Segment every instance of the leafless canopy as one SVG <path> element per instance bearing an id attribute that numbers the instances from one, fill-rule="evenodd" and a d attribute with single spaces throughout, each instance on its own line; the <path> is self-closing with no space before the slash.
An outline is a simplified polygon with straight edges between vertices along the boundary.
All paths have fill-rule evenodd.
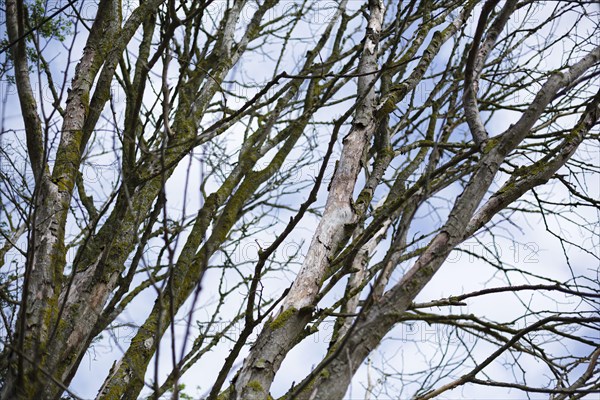
<path id="1" fill-rule="evenodd" d="M 586 1 L 208 0 L 81 1 L 1 0 L 0 96 L 0 374 L 2 399 L 50 399 L 92 397 L 101 400 L 148 398 L 268 399 L 417 398 L 489 396 L 579 398 L 600 393 L 599 234 L 600 7 Z M 532 264 L 540 247 L 559 249 L 554 264 Z M 95 387 L 81 383 L 91 364 Z M 523 240 L 523 232 L 544 239 Z"/>

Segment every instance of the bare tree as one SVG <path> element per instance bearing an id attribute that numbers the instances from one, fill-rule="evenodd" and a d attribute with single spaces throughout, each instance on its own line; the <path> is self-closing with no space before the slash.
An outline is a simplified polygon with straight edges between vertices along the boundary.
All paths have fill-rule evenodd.
<path id="1" fill-rule="evenodd" d="M 364 398 L 432 398 L 461 387 L 498 388 L 555 399 L 580 398 L 600 391 L 598 292 L 598 209 L 600 90 L 600 10 L 594 2 L 472 1 L 336 1 L 214 0 L 121 2 L 113 0 L 50 3 L 42 0 L 4 0 L 5 27 L 0 73 L 4 83 L 0 151 L 0 270 L 2 399 L 41 399 L 78 398 L 73 380 L 86 354 L 103 342 L 113 343 L 117 360 L 106 376 L 98 376 L 97 399 L 188 398 L 180 383 L 213 352 L 228 346 L 204 396 L 209 399 L 272 399 L 272 386 L 291 350 L 304 346 L 326 326 L 334 326 L 326 349 L 314 349 L 321 359 L 281 395 L 286 399 L 343 399 L 360 369 L 369 369 Z M 514 236 L 523 220 L 532 216 L 563 250 L 562 279 L 485 246 L 483 252 L 471 251 L 465 242 Z M 395 337 L 398 328 L 421 323 L 449 330 L 455 339 L 400 344 L 430 354 L 429 364 L 418 370 L 392 362 L 379 366 L 367 361 L 381 344 Z M 436 298 L 417 297 L 440 270 L 456 268 L 447 258 L 463 252 L 487 265 L 488 283 L 466 292 L 456 279 Z M 491 299 L 501 304 L 511 298 L 519 301 L 506 320 L 489 311 L 474 314 L 464 308 Z M 589 266 L 573 266 L 573 251 L 585 252 Z M 504 380 L 489 372 L 492 365 L 501 365 L 513 379 Z M 531 381 L 524 371 L 534 361 L 543 378 Z M 117 337 L 123 327 L 134 329 L 130 339 Z M 564 233 L 581 226 L 583 240 Z M 290 248 L 292 238 L 306 238 L 306 243 Z"/>

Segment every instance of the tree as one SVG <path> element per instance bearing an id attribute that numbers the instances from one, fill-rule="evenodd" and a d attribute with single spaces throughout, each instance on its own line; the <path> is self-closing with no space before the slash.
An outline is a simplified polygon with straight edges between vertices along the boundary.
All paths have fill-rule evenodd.
<path id="1" fill-rule="evenodd" d="M 103 380 L 96 399 L 186 398 L 181 385 L 187 371 L 226 343 L 228 348 L 206 393 L 208 399 L 266 399 L 286 357 L 330 323 L 334 329 L 318 364 L 288 388 L 285 399 L 342 399 L 360 368 L 373 370 L 367 359 L 400 326 L 423 323 L 476 337 L 476 342 L 437 340 L 430 365 L 416 372 L 392 363 L 380 370 L 380 383 L 366 385 L 365 396 L 432 398 L 460 387 L 502 388 L 563 399 L 599 392 L 598 256 L 589 244 L 598 242 L 598 121 L 600 117 L 600 11 L 594 2 L 468 1 L 275 1 L 147 0 L 138 4 L 107 0 L 98 3 L 4 0 L 6 34 L 1 72 L 8 89 L 3 97 L 1 201 L 2 399 L 54 399 L 77 396 L 71 384 L 86 354 L 104 340 L 118 345 L 118 359 Z M 489 245 L 481 253 L 464 246 L 468 240 L 501 240 L 527 218 L 537 221 L 564 249 L 562 277 L 538 271 Z M 440 299 L 417 297 L 440 270 L 458 268 L 447 259 L 463 252 L 487 264 L 490 286 L 462 292 L 460 283 L 449 281 Z M 487 299 L 521 301 L 509 320 L 461 310 Z M 532 359 L 547 378 L 530 383 L 523 371 Z M 501 380 L 488 372 L 497 362 L 513 373 L 512 380 Z M 587 269 L 571 265 L 572 251 L 587 252 Z M 588 243 L 564 234 L 565 229 L 581 224 Z M 309 231 L 306 244 L 294 249 L 286 244 Z M 128 341 L 116 337 L 123 326 L 135 329 Z M 127 312 L 134 309 L 144 317 L 139 325 Z M 20 122 L 10 118 L 18 103 Z"/>

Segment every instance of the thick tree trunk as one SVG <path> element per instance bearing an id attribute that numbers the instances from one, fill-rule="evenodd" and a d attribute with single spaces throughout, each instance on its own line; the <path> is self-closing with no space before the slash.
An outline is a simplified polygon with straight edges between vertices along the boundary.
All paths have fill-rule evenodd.
<path id="1" fill-rule="evenodd" d="M 571 133 L 563 142 L 558 153 L 551 161 L 541 160 L 530 169 L 535 172 L 516 182 L 509 182 L 476 211 L 506 155 L 524 139 L 541 112 L 560 88 L 567 86 L 600 60 L 600 47 L 598 47 L 563 74 L 554 75 L 545 83 L 527 112 L 523 113 L 518 122 L 499 138 L 503 138 L 489 152 L 483 155 L 478 168 L 471 178 L 463 193 L 457 200 L 444 226 L 409 271 L 405 273 L 401 280 L 380 299 L 366 304 L 351 330 L 351 334 L 338 340 L 336 346 L 308 378 L 299 386 L 299 390 L 291 390 L 295 398 L 306 400 L 334 400 L 343 398 L 355 373 L 367 357 L 401 318 L 415 298 L 440 268 L 452 250 L 486 224 L 498 212 L 532 188 L 546 181 L 567 162 L 590 129 L 600 120 L 600 91 L 596 95 Z"/>
<path id="2" fill-rule="evenodd" d="M 252 400 L 265 399 L 275 375 L 286 355 L 301 337 L 304 328 L 311 317 L 315 300 L 329 266 L 329 259 L 339 246 L 352 232 L 356 217 L 352 203 L 353 190 L 362 164 L 363 154 L 374 133 L 376 126 L 374 118 L 376 98 L 374 85 L 376 81 L 379 38 L 385 12 L 384 3 L 380 0 L 370 0 L 369 5 L 369 20 L 361 59 L 358 70 L 358 105 L 352 128 L 343 141 L 343 149 L 333 177 L 323 215 L 314 235 L 302 267 L 277 316 L 265 326 L 235 380 L 235 388 L 232 392 L 230 398 Z"/>
<path id="3" fill-rule="evenodd" d="M 160 1 L 148 2 L 134 11 L 123 28 L 121 28 L 121 5 L 113 0 L 103 0 L 100 4 L 82 56 L 77 66 L 67 100 L 59 144 L 52 172 L 46 162 L 46 155 L 41 145 L 41 133 L 31 121 L 38 117 L 34 97 L 25 95 L 31 90 L 26 73 L 17 78 L 17 88 L 21 98 L 21 109 L 31 111 L 24 114 L 33 171 L 36 181 L 31 217 L 32 228 L 28 242 L 28 256 L 22 309 L 17 322 L 16 340 L 11 349 L 10 364 L 1 396 L 6 399 L 59 398 L 71 380 L 82 357 L 89 345 L 96 321 L 110 293 L 114 289 L 119 270 L 113 267 L 106 280 L 98 279 L 99 271 L 110 269 L 105 262 L 111 254 L 111 242 L 100 230 L 98 237 L 90 239 L 86 248 L 81 248 L 76 258 L 80 262 L 75 265 L 69 279 L 65 279 L 66 266 L 65 227 L 83 151 L 100 112 L 108 99 L 106 88 L 110 86 L 114 72 L 114 66 L 143 19 Z M 8 0 L 7 14 L 11 27 L 23 27 L 23 11 L 18 9 L 18 0 Z M 122 263 L 131 251 L 132 239 L 137 235 L 137 224 L 120 231 L 126 236 L 124 252 L 110 261 Z M 14 63 L 20 69 L 27 66 L 27 59 L 23 52 L 13 52 Z M 91 104 L 89 100 L 94 80 L 104 64 L 103 75 L 96 85 L 96 91 Z M 19 29 L 9 29 L 9 36 L 13 41 L 18 37 Z M 105 231 L 118 228 L 110 223 L 103 227 Z M 119 239 L 119 230 L 111 232 L 113 240 Z M 15 48 L 25 47 L 23 40 Z M 96 242 L 101 237 L 102 244 Z"/>

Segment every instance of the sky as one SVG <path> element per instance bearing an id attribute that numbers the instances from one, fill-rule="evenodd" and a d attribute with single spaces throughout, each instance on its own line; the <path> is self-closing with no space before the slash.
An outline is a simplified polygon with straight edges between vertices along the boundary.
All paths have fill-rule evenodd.
<path id="1" fill-rule="evenodd" d="M 416 383 L 403 388 L 399 381 L 390 376 L 384 382 L 379 371 L 391 368 L 402 369 L 407 373 L 420 371 L 443 357 L 463 358 L 462 343 L 475 343 L 476 338 L 467 336 L 458 339 L 446 328 L 417 323 L 412 325 L 399 324 L 357 373 L 346 399 L 387 399 L 384 389 L 393 392 L 404 389 L 406 394 L 416 387 Z M 485 234 L 464 243 L 460 248 L 482 256 L 494 251 L 531 272 L 551 276 L 561 281 L 569 279 L 572 275 L 598 273 L 598 260 L 576 248 L 568 248 L 571 271 L 567 266 L 563 251 L 557 238 L 547 230 L 540 215 L 520 215 L 502 225 L 503 233 L 493 238 Z M 114 361 L 119 359 L 135 331 L 132 325 L 143 323 L 155 298 L 154 290 L 148 289 L 128 307 L 119 322 L 128 324 L 114 330 L 115 338 L 106 334 L 88 351 L 71 385 L 73 391 L 83 398 L 93 398 Z M 471 255 L 455 251 L 415 301 L 423 302 L 493 286 L 506 284 L 506 279 L 491 266 Z M 523 304 L 536 304 L 538 308 L 559 307 L 567 312 L 575 306 L 571 298 L 547 297 L 542 293 L 521 293 L 518 298 L 513 295 L 495 295 L 469 302 L 460 312 L 472 312 L 489 318 L 510 321 L 519 314 Z M 293 383 L 302 379 L 321 359 L 327 349 L 331 325 L 326 323 L 317 334 L 292 350 L 284 362 L 271 390 L 274 396 L 283 395 Z M 167 184 L 168 206 L 173 213 L 182 213 L 184 203 L 189 216 L 201 203 L 197 185 L 207 173 L 206 166 L 194 158 L 188 167 L 188 160 L 183 161 Z M 297 255 L 288 273 L 274 274 L 265 284 L 265 293 L 276 294 L 289 286 L 294 272 L 298 270 L 319 218 L 313 215 L 307 215 L 294 232 L 277 251 L 276 256 L 282 258 Z M 186 385 L 186 392 L 195 397 L 207 392 L 231 346 L 231 341 L 223 340 L 220 344 L 189 370 L 180 381 Z M 552 230 L 559 231 L 586 249 L 600 251 L 598 224 L 591 228 L 594 234 L 581 229 L 580 225 L 598 220 L 597 210 L 581 209 L 573 223 L 569 224 L 558 216 L 547 221 Z M 93 165 L 84 167 L 84 175 L 96 192 L 95 197 L 101 198 L 111 191 L 118 180 L 114 156 L 110 150 L 110 143 L 106 141 L 107 153 L 94 159 Z M 1 146 L 22 146 L 20 115 L 13 86 L 3 80 L 0 90 L 1 97 L 5 98 L 0 115 L 5 115 Z M 259 246 L 266 247 L 281 229 L 291 213 L 283 210 L 272 219 L 276 226 L 256 234 L 233 253 L 234 261 L 254 260 Z M 443 216 L 448 212 L 448 199 L 454 199 L 461 189 L 454 185 L 439 195 L 439 204 L 433 203 L 421 208 L 418 213 L 420 224 L 414 226 L 409 236 L 424 232 L 439 224 L 437 213 Z M 194 320 L 205 321 L 217 305 L 217 284 L 222 278 L 217 269 L 207 272 L 193 316 Z M 256 54 L 243 59 L 233 72 L 263 82 L 271 72 L 265 65 L 270 61 Z M 310 21 L 298 27 L 298 34 L 306 36 L 308 41 L 317 37 L 316 33 L 330 14 L 329 8 L 336 3 L 323 1 L 320 9 Z M 245 292 L 241 290 L 221 309 L 222 324 L 226 324 L 237 312 Z M 481 399 L 481 388 L 471 385 L 447 393 L 445 398 Z M 485 388 L 485 399 L 520 399 L 523 392 L 496 388 Z M 548 378 L 542 368 L 524 359 L 528 383 L 544 383 Z M 169 337 L 167 332 L 161 352 L 159 376 L 164 378 L 170 370 Z M 491 376 L 508 382 L 514 379 L 502 364 L 495 363 L 485 371 Z M 509 112 L 493 121 L 491 134 L 499 133 L 514 120 Z M 241 132 L 235 133 L 236 127 L 223 144 L 230 155 L 240 144 Z M 297 205 L 304 201 L 310 188 L 304 188 L 283 198 L 288 204 Z M 182 340 L 185 320 L 192 305 L 190 300 L 178 315 L 178 342 Z M 553 185 L 544 189 L 552 199 L 564 199 L 568 194 L 563 186 Z M 471 355 L 476 360 L 482 360 L 496 348 L 479 343 Z M 62 57 L 58 56 L 51 63 L 52 72 L 59 75 L 67 68 L 72 72 L 75 64 L 65 65 Z M 563 63 L 563 54 L 554 53 L 543 59 L 542 65 L 550 69 Z M 589 176 L 588 193 L 592 198 L 600 198 L 599 176 Z M 314 164 L 298 172 L 294 177 L 300 183 L 316 173 Z M 599 148 L 580 149 L 591 162 L 600 163 Z M 318 117 L 325 119 L 343 112 L 348 104 L 341 104 L 337 108 L 321 112 Z M 286 59 L 292 67 L 296 59 L 305 53 L 299 46 L 292 49 Z M 233 287 L 240 277 L 230 270 L 225 277 L 225 287 Z M 78 55 L 82 51 L 84 34 L 76 39 L 73 54 Z M 50 108 L 49 95 L 41 83 L 41 103 Z M 527 283 L 524 277 L 515 274 L 510 276 L 512 285 Z M 319 193 L 318 204 L 324 205 L 326 194 L 327 181 Z M 92 16 L 96 6 L 86 1 L 83 11 Z M 344 292 L 340 284 L 327 298 L 336 298 Z M 218 16 L 222 9 L 223 2 L 216 2 L 211 13 Z M 115 86 L 113 94 L 118 107 L 122 92 Z M 549 7 L 540 9 L 539 19 L 548 18 Z M 254 14 L 251 6 L 243 12 L 243 18 L 249 18 Z M 211 259 L 216 265 L 224 260 L 218 254 Z M 392 277 L 392 283 L 401 277 L 402 268 Z M 569 27 L 565 24 L 557 27 L 556 35 Z M 303 154 L 295 153 L 289 163 L 294 163 Z M 216 188 L 216 182 L 208 183 L 208 193 Z M 146 377 L 151 380 L 155 374 L 151 366 Z M 326 176 L 331 177 L 334 165 L 332 161 Z M 137 44 L 134 39 L 130 50 L 135 54 Z M 349 7 L 356 7 L 362 2 L 350 1 Z M 55 44 L 57 53 L 64 54 L 64 49 Z M 249 272 L 254 266 L 249 262 L 244 268 Z M 200 159 L 203 150 L 199 149 L 194 154 Z M 440 353 L 446 343 L 448 347 L 448 353 Z M 354 91 L 354 85 L 347 85 L 346 91 Z M 322 154 L 326 141 L 316 152 Z M 73 233 L 78 231 L 75 225 L 69 225 Z M 282 7 L 288 7 L 294 2 L 284 2 Z M 364 389 L 369 386 L 373 392 L 369 394 Z M 379 248 L 374 260 L 382 254 Z M 244 356 L 244 351 L 238 360 L 238 366 Z M 564 46 L 569 47 L 569 41 L 564 39 Z M 267 157 L 258 164 L 266 165 Z M 338 142 L 336 154 L 342 150 Z M 248 90 L 239 86 L 233 90 Z M 187 192 L 181 190 L 188 184 Z M 184 234 L 179 243 L 184 243 Z"/>

